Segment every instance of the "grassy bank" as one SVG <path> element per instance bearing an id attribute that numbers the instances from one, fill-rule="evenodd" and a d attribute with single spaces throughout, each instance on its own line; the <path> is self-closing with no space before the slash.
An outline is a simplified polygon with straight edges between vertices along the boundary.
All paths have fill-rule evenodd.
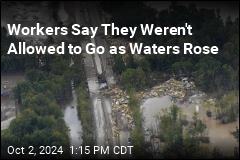
<path id="1" fill-rule="evenodd" d="M 131 133 L 132 135 L 132 143 L 134 147 L 133 148 L 133 157 L 136 158 L 141 158 L 139 159 L 146 157 L 145 152 L 145 145 L 143 132 L 142 127 L 142 121 L 141 116 L 140 105 L 139 101 L 135 95 L 136 95 L 136 92 L 132 89 L 131 88 L 128 92 L 129 98 L 129 107 L 131 110 L 133 114 L 133 117 L 135 122 L 135 126 Z"/>
<path id="2" fill-rule="evenodd" d="M 94 126 L 93 124 L 94 118 L 92 115 L 92 111 L 91 102 L 85 85 L 81 84 L 77 87 L 77 98 L 78 106 L 77 104 L 78 115 L 81 121 L 83 130 L 82 135 L 83 142 L 82 146 L 90 146 L 91 148 L 91 149 L 90 153 L 94 153 L 92 151 L 92 149 L 95 143 L 95 141 L 94 136 L 95 138 L 94 130 Z M 94 158 L 94 155 L 85 155 L 82 157 L 87 158 Z"/>

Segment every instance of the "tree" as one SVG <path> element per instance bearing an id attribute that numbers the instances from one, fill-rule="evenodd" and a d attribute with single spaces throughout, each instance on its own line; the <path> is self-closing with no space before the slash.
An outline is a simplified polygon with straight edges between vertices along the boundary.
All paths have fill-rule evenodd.
<path id="1" fill-rule="evenodd" d="M 148 62 L 144 57 L 143 59 L 141 59 L 138 63 L 138 67 L 142 69 L 145 73 L 149 73 L 151 71 L 150 66 L 149 60 Z"/>
<path id="2" fill-rule="evenodd" d="M 5 27 L 1 27 L 1 71 L 5 72 L 9 72 L 24 71 L 25 67 L 25 63 L 27 62 L 29 56 L 27 55 L 16 55 L 12 53 L 11 54 L 7 54 L 10 45 L 12 42 L 15 46 L 17 51 L 18 49 L 20 40 L 22 42 L 24 42 L 25 41 L 13 35 L 11 36 L 7 35 L 7 31 Z"/>
<path id="3" fill-rule="evenodd" d="M 212 150 L 212 155 L 213 159 L 219 159 L 223 158 L 223 156 L 220 151 L 217 147 L 214 147 L 213 152 Z"/>
<path id="4" fill-rule="evenodd" d="M 147 85 L 147 80 L 145 74 L 143 70 L 138 68 L 139 69 L 135 69 L 129 68 L 131 69 L 128 69 L 121 74 L 121 83 L 125 88 L 125 89 L 129 88 L 133 88 L 137 90 L 142 89 Z"/>
<path id="5" fill-rule="evenodd" d="M 179 110 L 180 109 L 176 106 L 174 105 L 170 107 L 169 110 L 164 110 L 162 115 L 160 115 L 159 120 L 159 127 L 161 140 L 165 142 L 169 149 L 174 150 L 176 150 L 182 146 L 182 134 L 183 130 L 180 117 L 181 117 Z"/>
<path id="6" fill-rule="evenodd" d="M 145 157 L 145 151 L 144 153 L 145 149 L 144 140 L 144 135 L 142 133 L 142 129 L 140 127 L 136 127 L 136 129 L 135 127 L 131 133 L 132 133 L 132 145 L 134 146 L 133 149 L 133 157 L 139 159 L 141 159 Z"/>
<path id="7" fill-rule="evenodd" d="M 200 156 L 203 157 L 207 157 L 206 152 L 205 148 L 204 148 L 199 145 L 200 143 L 200 138 L 205 130 L 206 128 L 205 124 L 199 119 L 198 118 L 196 113 L 194 117 L 193 116 L 193 120 L 191 123 L 185 124 L 184 121 L 186 121 L 183 117 L 181 111 L 179 107 L 175 105 L 174 105 L 169 108 L 165 109 L 158 115 L 156 119 L 158 126 L 160 140 L 165 143 L 165 147 L 164 152 L 163 154 L 164 158 L 196 158 Z"/>
<path id="8" fill-rule="evenodd" d="M 63 71 L 67 71 L 69 67 L 69 63 L 68 65 L 69 60 L 68 59 L 64 59 L 60 57 L 56 57 L 58 58 L 55 58 L 52 62 L 50 66 L 51 68 L 51 72 L 54 74 L 59 75 L 61 75 L 65 72 Z"/>
<path id="9" fill-rule="evenodd" d="M 48 35 L 46 41 L 45 40 L 45 45 L 49 46 L 50 45 L 55 43 L 54 38 L 50 35 Z"/>
<path id="10" fill-rule="evenodd" d="M 13 88 L 13 94 L 15 99 L 17 100 L 18 104 L 20 104 L 21 106 L 23 98 L 23 94 L 30 91 L 31 89 L 32 91 L 31 87 L 31 83 L 26 81 L 27 82 L 22 82 L 17 85 L 17 86 Z"/>
<path id="11" fill-rule="evenodd" d="M 122 56 L 118 54 L 119 55 L 115 55 L 114 57 L 114 61 L 113 68 L 114 72 L 118 73 L 116 74 L 121 74 L 124 70 L 125 72 L 126 67 L 123 61 Z"/>
<path id="12" fill-rule="evenodd" d="M 31 82 L 37 82 L 42 81 L 47 79 L 47 77 L 46 73 L 42 72 L 44 71 L 36 70 L 27 70 L 25 75 L 26 79 L 30 81 Z"/>
<path id="13" fill-rule="evenodd" d="M 132 115 L 135 122 L 135 126 L 131 132 L 132 143 L 133 147 L 134 145 L 132 153 L 133 157 L 134 158 L 141 159 L 146 157 L 146 145 L 144 141 L 144 135 L 142 129 L 142 121 L 140 109 L 140 105 L 139 101 L 136 96 L 134 88 L 130 88 L 129 90 L 128 88 L 129 101 L 128 105 L 132 112 Z"/>
<path id="14" fill-rule="evenodd" d="M 232 92 L 227 93 L 223 96 L 221 98 L 218 102 L 217 105 L 217 119 L 218 119 L 223 123 L 228 123 L 236 120 L 239 115 L 239 108 L 238 93 L 232 91 Z"/>
<path id="15" fill-rule="evenodd" d="M 124 4 L 118 6 L 118 9 L 114 9 L 112 13 L 111 22 L 115 23 L 118 27 L 123 27 L 123 26 L 127 27 L 131 26 L 131 27 L 140 25 L 141 24 L 147 23 L 152 24 L 150 23 L 155 23 L 156 17 L 156 10 L 152 9 L 151 7 L 147 6 L 142 2 L 139 2 L 130 1 L 123 3 Z"/>
<path id="16" fill-rule="evenodd" d="M 108 1 L 110 2 L 105 1 L 101 1 L 100 4 L 101 8 L 106 12 L 108 13 L 112 13 L 122 7 L 125 2 L 123 1 L 116 1 L 112 2 Z"/>
<path id="17" fill-rule="evenodd" d="M 214 83 L 215 78 L 219 72 L 221 68 L 221 62 L 218 61 L 214 58 L 210 56 L 205 57 L 201 58 L 199 62 L 195 65 L 196 70 L 194 74 L 195 79 L 197 84 L 198 85 L 205 91 L 211 91 L 216 90 L 216 84 Z"/>
<path id="18" fill-rule="evenodd" d="M 7 151 L 7 147 L 9 146 L 29 148 L 27 147 L 32 146 L 36 149 L 33 151 L 37 151 L 37 149 L 41 146 L 52 146 L 54 145 L 58 147 L 62 146 L 65 153 L 61 156 L 65 157 L 70 155 L 69 152 L 69 140 L 67 134 L 67 129 L 62 119 L 57 119 L 52 116 L 41 116 L 37 114 L 34 110 L 35 109 L 30 109 L 28 108 L 23 111 L 17 118 L 13 120 L 9 127 L 9 129 L 2 132 L 1 139 L 2 140 L 1 147 L 4 148 L 4 152 Z M 19 155 L 20 157 L 25 155 Z M 53 155 L 53 157 L 55 156 L 57 155 Z"/>
<path id="19" fill-rule="evenodd" d="M 128 54 L 125 60 L 126 62 L 126 67 L 129 68 L 136 68 L 136 65 L 134 59 L 133 54 Z"/>

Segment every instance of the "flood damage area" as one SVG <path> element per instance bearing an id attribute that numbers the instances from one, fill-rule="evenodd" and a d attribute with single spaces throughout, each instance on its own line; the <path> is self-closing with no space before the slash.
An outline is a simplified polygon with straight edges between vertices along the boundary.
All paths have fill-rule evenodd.
<path id="1" fill-rule="evenodd" d="M 39 2 L 6 2 L 2 3 L 1 8 L 5 8 L 1 15 L 1 26 L 7 27 L 7 24 L 19 24 L 23 27 L 27 27 L 36 26 L 36 22 L 37 23 L 44 27 L 49 27 L 58 25 L 53 18 L 52 13 L 51 2 L 47 1 L 43 1 Z M 12 90 L 18 83 L 24 80 L 24 73 L 18 74 L 15 73 L 11 74 L 7 74 L 1 73 L 1 130 L 7 129 L 12 121 L 16 116 L 17 110 L 15 101 L 13 97 Z M 69 130 L 70 145 L 76 147 L 82 145 L 82 125 L 77 113 L 77 97 L 74 86 L 72 85 L 72 100 L 63 106 L 63 118 Z M 30 45 L 43 45 L 43 42 L 46 40 L 47 36 L 37 35 L 34 32 L 34 35 L 17 35 L 18 38 L 21 38 Z M 59 5 L 59 9 L 57 13 L 58 17 L 63 24 L 63 25 L 67 25 L 72 22 L 73 19 L 67 13 L 65 9 L 65 3 L 60 1 Z M 68 40 L 69 36 L 53 36 L 55 43 L 62 40 L 64 41 Z M 73 158 L 80 158 L 81 154 L 73 155 Z M 74 63 L 70 62 L 70 66 Z"/>
<path id="2" fill-rule="evenodd" d="M 145 137 L 145 141 L 151 143 L 152 147 L 152 151 L 154 152 L 156 157 L 163 151 L 164 145 L 158 137 L 159 130 L 157 126 L 159 125 L 156 117 L 160 115 L 164 109 L 168 108 L 174 104 L 180 108 L 182 113 L 188 121 L 191 121 L 193 116 L 195 112 L 197 113 L 199 118 L 203 121 L 207 128 L 205 133 L 209 140 L 208 144 L 201 144 L 207 146 L 212 151 L 216 146 L 224 155 L 229 156 L 233 155 L 235 147 L 239 147 L 239 143 L 232 133 L 239 127 L 239 118 L 234 122 L 223 124 L 213 116 L 208 116 L 207 114 L 208 108 L 205 107 L 204 103 L 209 102 L 215 102 L 215 100 L 203 92 L 198 91 L 193 82 L 189 81 L 185 78 L 180 81 L 173 79 L 171 79 L 159 85 L 155 86 L 147 92 L 140 92 L 138 96 L 143 98 L 141 107 L 143 122 L 143 128 Z"/>
<path id="3" fill-rule="evenodd" d="M 82 125 L 80 120 L 79 119 L 77 109 L 77 97 L 74 86 L 73 85 L 73 80 L 72 82 L 72 99 L 69 103 L 65 105 L 64 110 L 64 120 L 69 130 L 70 146 L 74 146 L 72 147 L 77 148 L 82 145 Z M 81 156 L 80 149 L 77 153 L 77 154 L 72 155 L 74 159 L 75 158 L 81 158 Z"/>
<path id="4" fill-rule="evenodd" d="M 12 120 L 15 119 L 16 115 L 18 112 L 18 106 L 14 99 L 12 89 L 19 83 L 23 81 L 24 81 L 24 74 L 22 73 L 11 74 L 9 73 L 1 73 L 1 130 L 7 129 L 9 126 Z"/>
<path id="5" fill-rule="evenodd" d="M 65 41 L 82 47 L 81 57 L 84 75 L 85 79 L 81 82 L 86 84 L 88 93 L 93 122 L 88 122 L 93 125 L 92 129 L 94 137 L 94 145 L 104 148 L 118 146 L 128 146 L 133 145 L 132 141 L 133 137 L 132 132 L 137 123 L 134 118 L 132 108 L 130 108 L 130 95 L 125 88 L 120 85 L 122 75 L 116 76 L 112 69 L 114 63 L 114 59 L 109 52 L 109 46 L 128 46 L 129 41 L 123 38 L 104 35 L 102 30 L 99 29 L 99 33 L 94 36 L 89 29 L 89 35 L 81 35 L 77 36 L 69 35 L 65 36 L 59 35 L 52 35 L 55 45 Z M 204 133 L 207 143 L 200 142 L 202 146 L 206 147 L 210 153 L 217 147 L 224 156 L 232 156 L 236 148 L 239 148 L 239 140 L 233 134 L 239 127 L 239 115 L 235 122 L 223 123 L 217 117 L 217 109 L 212 107 L 219 101 L 204 92 L 199 90 L 192 79 L 188 77 L 178 77 L 169 74 L 172 78 L 166 79 L 162 82 L 156 80 L 153 87 L 134 91 L 134 96 L 140 104 L 140 119 L 143 136 L 146 146 L 144 152 L 146 151 L 156 158 L 163 156 L 165 144 L 160 137 L 160 122 L 159 115 L 164 114 L 163 110 L 167 109 L 174 105 L 179 108 L 186 121 L 191 123 L 196 112 L 198 117 L 206 126 Z M 21 27 L 27 27 L 36 26 L 37 23 L 44 27 L 54 27 L 63 26 L 68 27 L 75 23 L 85 27 L 100 27 L 102 23 L 107 23 L 102 14 L 103 14 L 98 2 L 88 2 L 82 1 L 69 3 L 65 1 L 57 3 L 58 8 L 54 9 L 55 4 L 49 5 L 54 2 L 46 1 L 41 1 L 36 3 L 24 1 L 25 2 L 4 2 L 1 8 L 5 10 L 1 15 L 1 26 L 7 27 L 7 24 L 21 24 Z M 19 110 L 17 103 L 15 102 L 12 90 L 17 84 L 25 80 L 24 73 L 15 73 L 11 74 L 1 73 L 1 128 L 2 132 L 8 128 L 12 120 L 17 117 Z M 68 129 L 68 137 L 70 141 L 70 146 L 77 148 L 82 145 L 91 145 L 82 138 L 84 131 L 82 123 L 78 113 L 78 100 L 77 87 L 75 88 L 73 79 L 71 82 L 72 98 L 66 104 L 60 104 L 63 115 L 63 119 Z M 22 39 L 29 45 L 37 46 L 42 44 L 43 46 L 49 36 L 29 35 L 20 35 L 16 36 Z M 90 43 L 94 44 L 95 47 L 102 46 L 106 49 L 103 54 L 94 53 L 89 55 L 84 48 Z M 119 155 L 111 153 L 108 155 L 99 153 L 95 156 L 100 159 L 115 158 L 132 158 L 132 154 Z M 157 7 L 158 3 L 151 2 L 143 2 L 150 6 L 160 8 L 166 8 L 166 6 Z M 76 154 L 70 155 L 75 159 L 83 158 L 79 149 Z M 74 56 L 72 56 L 69 67 L 74 66 Z M 57 18 L 52 15 L 53 10 L 58 11 L 55 13 Z M 44 65 L 39 57 L 39 66 Z"/>

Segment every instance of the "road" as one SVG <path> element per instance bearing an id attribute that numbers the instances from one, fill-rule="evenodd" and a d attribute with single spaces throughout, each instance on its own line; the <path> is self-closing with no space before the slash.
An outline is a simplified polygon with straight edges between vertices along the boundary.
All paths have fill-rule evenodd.
<path id="1" fill-rule="evenodd" d="M 111 104 L 111 100 L 107 97 L 106 97 L 101 93 L 99 80 L 98 79 L 98 75 L 102 74 L 103 72 L 102 64 L 102 60 L 97 53 L 96 53 L 92 55 L 86 53 L 86 51 L 83 51 L 84 61 L 85 70 L 87 79 L 88 86 L 93 109 L 93 115 L 95 119 L 96 139 L 96 145 L 105 147 L 108 146 L 111 148 L 116 144 L 115 140 L 114 140 L 112 135 Z M 87 20 L 83 20 L 82 17 L 84 17 L 86 13 L 88 6 L 88 4 L 80 2 L 76 2 L 78 3 L 76 4 L 81 6 L 85 12 L 84 13 L 80 12 L 77 9 L 76 14 L 76 21 L 78 24 L 87 25 Z M 89 42 L 96 44 L 96 43 L 95 39 L 91 39 L 90 36 L 80 42 L 83 49 L 85 48 L 86 44 L 91 43 Z M 107 155 L 102 154 L 101 155 L 99 151 L 98 158 L 107 158 Z"/>
<path id="2" fill-rule="evenodd" d="M 107 40 L 103 39 L 98 35 L 96 35 L 94 39 L 95 39 L 95 41 L 96 45 L 101 46 L 103 46 L 105 49 L 105 53 L 101 55 L 100 56 L 102 64 L 102 65 L 104 72 L 107 83 L 109 86 L 114 85 L 116 83 L 114 79 L 112 68 L 111 64 L 107 61 L 111 59 L 111 56 L 109 52 L 109 46 L 106 41 Z M 101 19 L 99 15 L 99 11 L 98 10 L 95 2 L 92 1 L 88 2 L 89 10 L 89 11 L 92 23 L 92 26 L 101 28 Z"/>
<path id="3" fill-rule="evenodd" d="M 104 46 L 105 50 L 105 54 L 99 55 L 96 53 L 92 55 L 88 54 L 84 51 L 83 53 L 84 57 L 84 63 L 87 80 L 88 85 L 91 99 L 93 107 L 93 114 L 95 118 L 96 136 L 96 145 L 101 146 L 113 148 L 113 146 L 120 145 L 127 146 L 128 142 L 127 140 L 130 134 L 127 129 L 121 132 L 120 133 L 119 137 L 114 137 L 112 130 L 113 127 L 111 99 L 110 97 L 103 94 L 100 88 L 101 84 L 98 79 L 98 75 L 102 75 L 106 81 L 108 87 L 110 87 L 116 83 L 114 79 L 113 73 L 111 65 L 108 61 L 112 55 L 109 54 L 108 45 L 106 40 L 97 35 L 95 38 L 91 39 L 90 36 L 84 40 L 81 41 L 82 48 L 85 48 L 86 44 L 91 42 L 98 46 Z M 101 19 L 95 2 L 77 2 L 76 8 L 80 7 L 85 12 L 81 12 L 77 8 L 76 12 L 76 23 L 86 26 L 99 27 L 101 26 Z M 107 158 L 107 156 L 99 154 L 97 158 Z M 108 157 L 115 158 L 120 158 L 119 156 L 113 154 Z M 124 156 L 120 157 L 123 158 L 127 158 L 131 156 Z M 88 15 L 85 15 L 87 11 Z M 86 19 L 87 16 L 90 19 Z"/>
<path id="4" fill-rule="evenodd" d="M 116 83 L 114 79 L 111 63 L 107 63 L 109 62 L 107 61 L 111 59 L 111 56 L 109 52 L 109 46 L 106 41 L 106 40 L 97 35 L 95 38 L 95 44 L 98 46 L 104 46 L 105 49 L 105 53 L 101 55 L 100 56 L 104 73 L 107 83 L 109 87 L 115 84 Z M 116 145 L 127 146 L 131 144 L 128 144 L 128 137 L 130 137 L 130 132 L 126 126 L 127 126 L 127 122 L 123 120 L 122 119 L 120 126 L 122 129 L 119 134 L 119 137 L 114 141 L 119 143 Z M 91 17 L 92 25 L 95 27 L 101 27 L 101 20 L 99 12 L 95 2 L 92 1 L 88 3 L 89 7 L 90 17 Z M 123 155 L 121 155 L 121 158 L 127 159 L 125 158 L 131 158 L 131 155 L 127 154 Z M 110 120 L 112 117 L 109 113 L 109 116 L 107 116 L 109 120 L 108 123 L 113 122 Z M 108 108 L 111 110 L 111 104 L 109 104 Z M 104 102 L 106 103 L 106 98 L 105 98 Z M 109 124 L 109 127 L 113 125 L 111 124 Z M 110 99 L 110 97 L 106 97 L 108 98 Z"/>

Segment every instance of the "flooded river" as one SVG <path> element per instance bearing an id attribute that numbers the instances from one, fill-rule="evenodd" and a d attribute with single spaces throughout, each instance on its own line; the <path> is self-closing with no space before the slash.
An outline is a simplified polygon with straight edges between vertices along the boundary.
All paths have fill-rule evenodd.
<path id="1" fill-rule="evenodd" d="M 181 109 L 182 110 L 182 114 L 185 115 L 188 120 L 191 120 L 194 112 L 196 111 L 196 105 L 198 105 L 198 114 L 200 119 L 206 124 L 207 128 L 206 132 L 209 137 L 209 144 L 207 144 L 207 145 L 211 151 L 214 147 L 217 147 L 223 155 L 230 156 L 232 156 L 234 152 L 234 147 L 239 147 L 239 144 L 232 134 L 233 130 L 234 132 L 237 126 L 239 129 L 239 119 L 235 122 L 230 123 L 226 124 L 222 124 L 214 118 L 210 118 L 206 116 L 206 108 L 202 107 L 200 101 L 201 101 L 201 97 L 200 97 L 195 101 L 199 103 L 189 103 L 188 101 L 182 104 L 177 104 Z M 167 96 L 162 96 L 164 97 L 159 97 L 149 98 L 144 101 L 141 106 L 142 114 L 144 121 L 143 120 L 143 125 L 145 132 L 145 141 L 151 142 L 150 137 L 150 136 L 158 132 L 156 125 L 158 125 L 156 123 L 155 116 L 160 113 L 162 108 L 163 109 L 171 106 L 172 102 L 171 101 L 171 97 Z M 161 141 L 157 140 L 155 141 L 159 141 L 158 143 Z"/>
<path id="2" fill-rule="evenodd" d="M 8 128 L 12 120 L 16 118 L 15 116 L 12 117 L 6 120 L 2 121 L 1 122 L 1 130 L 9 129 Z"/>
<path id="3" fill-rule="evenodd" d="M 16 118 L 16 112 L 18 112 L 18 107 L 17 107 L 13 98 L 11 90 L 19 83 L 24 81 L 24 74 L 22 73 L 13 73 L 15 74 L 9 73 L 1 73 L 1 130 L 7 129 L 9 126 L 12 120 Z M 9 94 L 5 95 L 3 94 L 6 90 Z"/>
<path id="4" fill-rule="evenodd" d="M 206 122 L 208 130 L 208 134 L 210 138 L 210 148 L 213 149 L 214 147 L 218 147 L 222 154 L 230 156 L 233 155 L 234 151 L 234 147 L 239 147 L 239 142 L 237 142 L 237 141 L 231 133 L 231 132 L 235 131 L 237 125 L 239 129 L 239 119 L 238 121 L 227 124 L 221 124 L 215 120 L 210 118 L 206 120 Z"/>
<path id="5" fill-rule="evenodd" d="M 64 120 L 66 124 L 69 129 L 70 146 L 72 146 L 75 148 L 81 146 L 82 142 L 82 127 L 81 122 L 79 119 L 77 112 L 77 99 L 75 91 L 73 86 L 72 90 L 72 94 L 73 98 L 71 102 L 65 106 L 64 113 Z M 79 149 L 79 153 L 75 155 L 73 155 L 73 158 L 80 158 L 81 156 L 80 151 Z"/>
<path id="6" fill-rule="evenodd" d="M 239 129 L 239 119 L 236 121 L 231 123 L 225 124 L 220 123 L 220 122 L 213 117 L 211 118 L 206 116 L 206 113 L 207 109 L 200 105 L 199 104 L 199 109 L 198 114 L 200 119 L 206 124 L 207 128 L 206 132 L 210 142 L 208 146 L 211 150 L 215 147 L 217 147 L 223 155 L 229 156 L 233 155 L 234 151 L 234 147 L 239 146 L 239 144 L 236 140 L 232 133 L 236 128 L 237 126 Z M 196 109 L 196 104 L 192 103 L 191 104 L 187 103 L 183 103 L 185 104 L 179 105 L 181 109 L 185 115 L 186 115 L 188 120 L 192 119 L 193 113 Z"/>
<path id="7" fill-rule="evenodd" d="M 144 121 L 143 125 L 145 129 L 151 129 L 155 130 L 157 127 L 155 121 L 156 123 L 155 117 L 160 113 L 162 109 L 170 107 L 172 105 L 171 98 L 168 96 L 164 96 L 162 97 L 158 97 L 150 98 L 144 101 L 144 102 L 141 107 L 143 117 Z"/>

